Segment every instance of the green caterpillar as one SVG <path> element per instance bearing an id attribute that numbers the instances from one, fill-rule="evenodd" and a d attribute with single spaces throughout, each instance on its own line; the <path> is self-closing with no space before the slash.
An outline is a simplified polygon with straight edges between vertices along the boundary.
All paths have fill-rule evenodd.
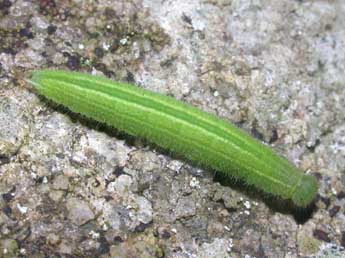
<path id="1" fill-rule="evenodd" d="M 72 111 L 114 127 L 131 135 L 144 138 L 166 149 L 182 155 L 189 160 L 194 161 L 230 176 L 241 179 L 263 191 L 285 199 L 291 199 L 297 206 L 306 207 L 315 197 L 318 187 L 317 179 L 310 175 L 305 175 L 286 159 L 276 154 L 268 147 L 248 135 L 233 125 L 220 119 L 215 116 L 199 110 L 192 106 L 163 95 L 139 88 L 133 85 L 117 82 L 101 77 L 72 72 L 43 70 L 33 72 L 32 78 L 28 81 L 37 88 L 38 93 L 53 101 L 66 107 Z"/>

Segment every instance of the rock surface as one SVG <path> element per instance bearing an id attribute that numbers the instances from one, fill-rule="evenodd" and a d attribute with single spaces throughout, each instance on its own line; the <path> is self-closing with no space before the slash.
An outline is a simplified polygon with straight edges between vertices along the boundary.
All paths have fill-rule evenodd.
<path id="1" fill-rule="evenodd" d="M 53 1 L 0 0 L 0 257 L 170 257 L 174 258 L 205 257 L 282 257 L 344 257 L 345 239 L 345 93 L 345 2 L 341 0 L 328 1 L 258 0 L 181 0 Z M 141 87 L 172 96 L 234 123 L 260 140 L 267 143 L 303 170 L 316 175 L 321 186 L 314 206 L 307 210 L 296 210 L 278 200 L 272 200 L 233 180 L 221 180 L 210 171 L 200 168 L 136 139 L 78 116 L 39 98 L 24 81 L 32 70 L 49 68 L 86 72 L 136 84 Z"/>

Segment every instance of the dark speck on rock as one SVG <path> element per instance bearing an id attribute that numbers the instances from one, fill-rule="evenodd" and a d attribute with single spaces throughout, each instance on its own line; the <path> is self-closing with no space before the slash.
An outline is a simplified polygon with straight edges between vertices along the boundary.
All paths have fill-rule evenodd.
<path id="1" fill-rule="evenodd" d="M 116 16 L 116 12 L 112 9 L 110 8 L 106 8 L 104 12 L 104 14 L 107 19 L 111 19 Z"/>
<path id="2" fill-rule="evenodd" d="M 96 47 L 94 51 L 95 55 L 99 58 L 102 58 L 104 56 L 104 52 L 102 48 L 98 47 L 97 48 Z"/>
<path id="3" fill-rule="evenodd" d="M 329 210 L 329 214 L 332 218 L 333 217 L 339 212 L 340 208 L 340 206 L 336 206 L 338 205 L 334 206 Z"/>
<path id="4" fill-rule="evenodd" d="M 56 157 L 60 159 L 64 159 L 65 158 L 65 154 L 63 153 L 58 153 L 57 152 Z"/>
<path id="5" fill-rule="evenodd" d="M 10 206 L 7 205 L 3 208 L 3 212 L 9 217 L 11 216 L 12 212 L 12 210 Z"/>
<path id="6" fill-rule="evenodd" d="M 10 191 L 4 194 L 2 194 L 2 197 L 5 202 L 10 202 L 14 197 L 15 196 L 14 193 L 16 189 L 14 186 Z"/>
<path id="7" fill-rule="evenodd" d="M 36 180 L 35 178 L 35 183 L 38 184 L 42 184 L 44 179 L 44 178 L 45 177 L 42 176 L 38 177 Z"/>
<path id="8" fill-rule="evenodd" d="M 12 48 L 4 48 L 2 52 L 6 54 L 8 54 L 15 55 L 16 53 L 16 51 Z"/>
<path id="9" fill-rule="evenodd" d="M 278 133 L 276 128 L 274 128 L 273 130 L 272 128 L 272 133 L 271 137 L 269 141 L 270 144 L 273 143 L 278 140 Z"/>
<path id="10" fill-rule="evenodd" d="M 92 185 L 95 187 L 97 187 L 101 185 L 100 181 L 97 179 L 95 179 L 95 181 Z"/>
<path id="11" fill-rule="evenodd" d="M 127 70 L 126 81 L 130 83 L 135 83 L 135 79 L 133 73 L 132 74 L 129 70 L 128 72 Z"/>
<path id="12" fill-rule="evenodd" d="M 53 25 L 49 25 L 47 29 L 47 33 L 50 35 L 54 34 L 56 32 L 57 28 L 57 27 Z"/>
<path id="13" fill-rule="evenodd" d="M 145 231 L 145 229 L 149 227 L 151 224 L 152 223 L 143 224 L 145 223 L 141 223 L 135 228 L 135 232 L 141 232 Z"/>
<path id="14" fill-rule="evenodd" d="M 108 202 L 113 200 L 113 197 L 109 195 L 105 195 L 107 196 L 104 196 L 105 201 L 107 201 Z"/>
<path id="15" fill-rule="evenodd" d="M 67 65 L 70 70 L 77 70 L 80 66 L 80 61 L 79 57 L 75 56 L 69 56 L 68 58 Z"/>
<path id="16" fill-rule="evenodd" d="M 312 152 L 314 152 L 316 147 L 320 144 L 320 139 L 317 139 L 314 144 L 310 145 L 312 146 L 307 146 L 308 150 Z"/>
<path id="17" fill-rule="evenodd" d="M 1 10 L 7 8 L 11 7 L 12 4 L 11 1 L 7 0 L 4 0 L 0 2 L 0 8 Z"/>
<path id="18" fill-rule="evenodd" d="M 118 40 L 113 40 L 113 42 L 110 48 L 110 52 L 113 53 L 118 49 L 120 45 L 119 44 Z"/>
<path id="19" fill-rule="evenodd" d="M 345 192 L 343 191 L 342 191 L 338 193 L 337 196 L 338 199 L 344 199 L 345 197 Z"/>
<path id="20" fill-rule="evenodd" d="M 319 240 L 326 242 L 330 242 L 331 240 L 328 235 L 325 231 L 319 229 L 315 229 L 313 232 L 313 236 Z"/>
<path id="21" fill-rule="evenodd" d="M 0 165 L 6 164 L 10 162 L 10 160 L 8 157 L 4 156 L 1 156 L 0 154 Z M 0 65 L 0 72 L 1 70 L 1 63 Z"/>
<path id="22" fill-rule="evenodd" d="M 252 134 L 255 138 L 261 140 L 259 141 L 263 141 L 264 139 L 264 138 L 263 134 L 259 132 L 256 128 L 257 127 L 253 127 L 251 131 Z"/>
<path id="23" fill-rule="evenodd" d="M 29 39 L 33 39 L 34 37 L 33 33 L 31 32 L 30 31 L 28 28 L 21 28 L 19 32 L 20 36 L 25 37 L 27 37 Z"/>
<path id="24" fill-rule="evenodd" d="M 164 239 L 169 239 L 171 237 L 171 233 L 166 229 L 163 229 L 158 231 L 160 237 Z"/>
<path id="25" fill-rule="evenodd" d="M 11 1 L 7 0 L 2 0 L 4 1 L 0 1 L 0 11 L 4 14 L 2 15 L 7 15 L 9 12 L 8 11 L 12 4 Z"/>
<path id="26" fill-rule="evenodd" d="M 319 181 L 323 180 L 322 179 L 322 174 L 318 173 L 320 172 L 315 172 L 314 175 L 317 179 Z"/>
<path id="27" fill-rule="evenodd" d="M 65 41 L 67 42 L 64 42 L 66 46 L 71 47 L 72 47 L 72 46 L 71 42 Z M 70 55 L 68 52 L 68 57 Z"/>
<path id="28" fill-rule="evenodd" d="M 97 70 L 102 71 L 105 76 L 111 78 L 111 77 L 115 77 L 115 73 L 112 71 L 108 70 L 105 64 L 101 63 L 95 63 L 94 66 Z"/>
<path id="29" fill-rule="evenodd" d="M 109 252 L 109 244 L 103 234 L 101 234 L 100 241 L 99 251 L 101 254 L 105 254 Z"/>
<path id="30" fill-rule="evenodd" d="M 125 174 L 124 171 L 123 167 L 116 167 L 113 173 L 116 177 L 120 177 L 118 176 Z"/>
<path id="31" fill-rule="evenodd" d="M 326 205 L 326 208 L 328 208 L 330 204 L 330 199 L 325 197 L 320 196 L 320 200 Z"/>
<path id="32" fill-rule="evenodd" d="M 192 19 L 184 13 L 183 12 L 181 19 L 182 17 L 182 20 L 190 25 L 192 25 Z"/>
<path id="33" fill-rule="evenodd" d="M 113 240 L 113 241 L 115 244 L 118 243 L 122 243 L 123 241 L 123 239 L 119 236 L 115 236 Z"/>

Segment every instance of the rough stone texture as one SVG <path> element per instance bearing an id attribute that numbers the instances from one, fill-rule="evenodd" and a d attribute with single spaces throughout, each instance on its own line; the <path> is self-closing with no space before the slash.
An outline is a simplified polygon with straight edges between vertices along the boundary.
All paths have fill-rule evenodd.
<path id="1" fill-rule="evenodd" d="M 94 219 L 94 215 L 93 211 L 89 208 L 88 204 L 76 198 L 69 198 L 66 203 L 66 208 L 68 213 L 68 217 L 71 221 L 73 223 L 79 226 L 80 226 Z"/>
<path id="2" fill-rule="evenodd" d="M 53 1 L 0 0 L 0 257 L 171 257 L 176 258 L 199 257 L 344 257 L 345 239 L 345 114 L 345 2 L 341 0 L 328 1 L 260 0 L 184 0 Z M 231 180 L 218 182 L 211 171 L 205 171 L 143 142 L 101 125 L 89 121 L 38 98 L 24 81 L 32 70 L 45 68 L 75 70 L 102 75 L 175 97 L 232 122 L 273 147 L 302 169 L 316 175 L 320 183 L 320 190 L 314 208 L 307 210 L 296 210 L 278 200 L 271 200 Z"/>

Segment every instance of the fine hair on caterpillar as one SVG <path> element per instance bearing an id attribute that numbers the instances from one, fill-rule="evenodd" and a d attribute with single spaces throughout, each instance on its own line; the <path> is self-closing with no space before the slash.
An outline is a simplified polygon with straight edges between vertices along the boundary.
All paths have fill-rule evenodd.
<path id="1" fill-rule="evenodd" d="M 306 175 L 285 158 L 275 152 L 270 148 L 230 123 L 176 99 L 143 89 L 127 83 L 115 82 L 103 77 L 72 72 L 43 70 L 34 72 L 32 78 L 28 81 L 34 86 L 38 93 L 53 101 L 66 107 L 70 110 L 111 126 L 132 136 L 142 138 L 167 150 L 178 154 L 191 161 L 213 169 L 226 176 L 242 180 L 247 184 L 267 193 L 285 199 L 290 199 L 296 206 L 305 207 L 311 203 L 316 196 L 318 185 L 316 178 L 311 175 Z"/>

